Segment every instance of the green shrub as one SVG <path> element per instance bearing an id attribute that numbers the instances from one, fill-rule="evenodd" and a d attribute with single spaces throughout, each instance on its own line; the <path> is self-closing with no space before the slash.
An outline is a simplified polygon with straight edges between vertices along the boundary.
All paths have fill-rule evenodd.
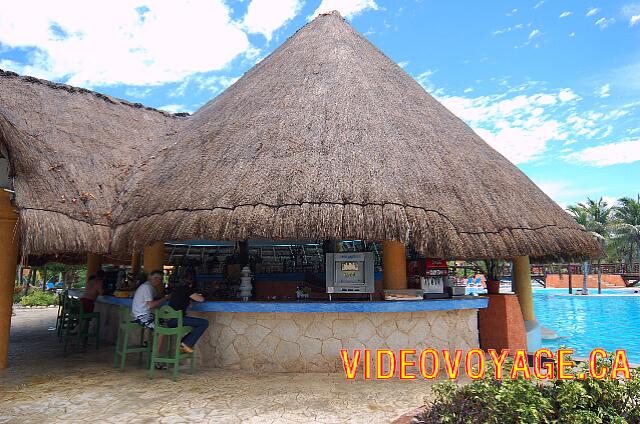
<path id="1" fill-rule="evenodd" d="M 39 291 L 33 291 L 20 299 L 20 304 L 24 306 L 43 306 L 56 305 L 58 302 L 58 297 L 56 294 Z"/>
<path id="2" fill-rule="evenodd" d="M 493 379 L 493 373 L 488 363 L 486 376 L 467 385 L 459 385 L 449 381 L 437 384 L 433 388 L 435 399 L 429 406 L 428 410 L 419 416 L 417 422 L 430 424 L 441 423 L 453 424 L 472 423 L 565 423 L 570 424 L 595 423 L 640 424 L 640 369 L 634 369 L 630 380 L 618 379 L 609 379 L 597 380 L 589 376 L 587 364 L 578 366 L 574 373 L 583 372 L 589 377 L 583 380 L 554 380 L 543 383 L 522 379 L 512 380 L 507 377 L 500 381 Z M 601 365 L 611 366 L 611 358 L 601 361 Z M 511 369 L 511 364 L 505 364 L 505 369 Z"/>

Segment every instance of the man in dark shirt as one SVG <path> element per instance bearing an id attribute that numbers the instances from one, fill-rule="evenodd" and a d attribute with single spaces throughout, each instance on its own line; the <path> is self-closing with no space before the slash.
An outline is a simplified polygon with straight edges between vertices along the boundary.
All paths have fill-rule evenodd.
<path id="1" fill-rule="evenodd" d="M 191 301 L 202 302 L 205 300 L 203 296 L 192 289 L 192 280 L 186 278 L 174 289 L 169 300 L 169 306 L 176 310 L 181 310 L 183 313 L 183 325 L 190 326 L 194 329 L 182 339 L 181 346 L 181 350 L 186 353 L 191 353 L 197 341 L 207 329 L 209 324 L 207 320 L 195 317 L 187 316 L 187 310 L 191 303 Z M 177 319 L 172 319 L 167 323 L 171 328 L 177 326 Z"/>

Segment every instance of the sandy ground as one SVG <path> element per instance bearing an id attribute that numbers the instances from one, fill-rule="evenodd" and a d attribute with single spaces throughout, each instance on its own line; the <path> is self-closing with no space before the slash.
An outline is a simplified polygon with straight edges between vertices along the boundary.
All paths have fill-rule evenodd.
<path id="1" fill-rule="evenodd" d="M 430 383 L 420 379 L 412 381 L 347 381 L 342 374 L 297 374 L 287 373 L 255 374 L 217 369 L 196 369 L 193 375 L 181 374 L 177 383 L 172 382 L 167 372 L 160 372 L 155 380 L 149 380 L 133 354 L 125 373 L 112 369 L 113 345 L 63 358 L 55 333 L 48 329 L 55 325 L 56 309 L 17 309 L 12 323 L 9 368 L 0 372 L 0 423 L 70 422 L 184 423 L 188 422 L 233 423 L 381 423 L 390 421 L 422 404 L 430 391 Z"/>

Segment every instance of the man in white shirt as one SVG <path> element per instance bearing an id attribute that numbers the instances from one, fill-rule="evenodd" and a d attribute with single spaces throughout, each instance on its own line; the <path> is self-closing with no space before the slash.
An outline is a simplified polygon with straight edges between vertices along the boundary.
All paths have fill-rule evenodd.
<path id="1" fill-rule="evenodd" d="M 148 281 L 139 286 L 136 291 L 132 303 L 132 316 L 135 321 L 153 330 L 154 328 L 154 315 L 153 310 L 160 306 L 168 300 L 169 294 L 155 300 L 156 294 L 161 292 L 163 285 L 163 271 L 152 271 L 149 275 Z"/>

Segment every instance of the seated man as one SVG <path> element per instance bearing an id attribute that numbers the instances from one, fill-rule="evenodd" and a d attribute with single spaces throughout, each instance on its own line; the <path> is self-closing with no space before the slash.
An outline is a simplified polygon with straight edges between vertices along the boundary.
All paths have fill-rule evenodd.
<path id="1" fill-rule="evenodd" d="M 84 313 L 90 313 L 94 311 L 95 301 L 98 296 L 103 294 L 103 278 L 101 274 L 93 275 L 89 277 L 84 291 L 82 296 L 79 300 L 82 302 Z"/>
<path id="2" fill-rule="evenodd" d="M 163 282 L 163 271 L 157 271 L 152 271 L 149 275 L 148 281 L 140 285 L 135 292 L 132 304 L 132 314 L 133 320 L 144 326 L 153 330 L 154 328 L 154 315 L 153 310 L 164 304 L 170 295 L 159 296 L 162 294 Z"/>
<path id="3" fill-rule="evenodd" d="M 191 353 L 197 341 L 202 335 L 208 327 L 209 322 L 205 319 L 195 317 L 187 316 L 187 310 L 190 305 L 191 301 L 202 302 L 205 300 L 203 296 L 195 292 L 192 287 L 193 283 L 192 279 L 184 279 L 178 286 L 174 288 L 169 301 L 169 305 L 176 310 L 181 310 L 183 313 L 183 325 L 193 327 L 193 330 L 182 339 L 181 346 L 182 353 Z M 168 322 L 169 327 L 177 327 L 177 319 L 173 319 Z"/>

